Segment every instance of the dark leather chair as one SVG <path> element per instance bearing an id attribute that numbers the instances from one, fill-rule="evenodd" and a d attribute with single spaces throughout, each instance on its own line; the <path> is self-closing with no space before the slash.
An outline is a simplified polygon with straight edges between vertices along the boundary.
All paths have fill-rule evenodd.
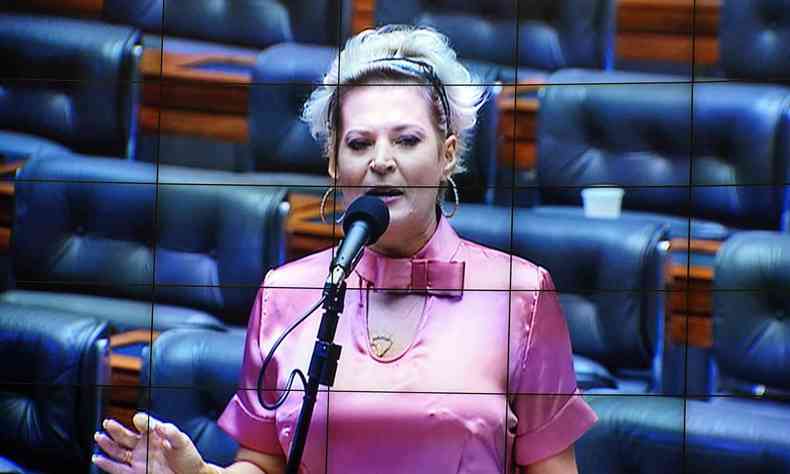
<path id="1" fill-rule="evenodd" d="M 615 30 L 615 0 L 536 0 L 517 2 L 501 0 L 483 2 L 472 0 L 376 0 L 375 24 L 413 24 L 432 27 L 448 36 L 458 54 L 478 76 L 490 83 L 494 81 L 514 83 L 517 71 L 519 80 L 545 75 L 556 70 L 572 67 L 607 69 L 612 68 Z"/>
<path id="2" fill-rule="evenodd" d="M 93 433 L 99 429 L 102 406 L 102 393 L 100 386 L 110 382 L 108 331 L 107 323 L 58 309 L 36 308 L 2 302 L 0 306 L 0 357 L 4 361 L 0 366 L 0 425 L 4 427 L 0 432 L 0 472 L 17 474 L 51 472 L 91 472 L 90 456 L 93 448 Z"/>
<path id="3" fill-rule="evenodd" d="M 232 53 L 236 51 L 250 51 L 261 50 L 278 43 L 295 42 L 337 46 L 350 30 L 350 19 L 351 9 L 349 0 L 297 0 L 293 1 L 275 0 L 155 0 L 105 0 L 103 8 L 103 18 L 108 21 L 133 25 L 144 30 L 146 47 L 182 52 Z"/>
<path id="4" fill-rule="evenodd" d="M 544 216 L 523 208 L 513 211 L 508 207 L 463 204 L 450 222 L 461 237 L 522 257 L 547 269 L 554 281 L 569 326 L 578 385 L 586 390 L 614 391 L 625 393 L 661 392 L 661 352 L 663 345 L 663 270 L 666 254 L 659 243 L 666 238 L 666 227 L 654 223 L 599 220 L 565 216 Z"/>
<path id="5" fill-rule="evenodd" d="M 0 99 L 0 159 L 14 161 L 45 153 L 69 150 L 85 154 L 134 158 L 138 95 L 138 64 L 142 51 L 139 31 L 132 28 L 64 18 L 0 13 Z"/>
<path id="6" fill-rule="evenodd" d="M 715 260 L 713 288 L 713 312 L 714 316 L 712 358 L 716 368 L 717 379 L 713 381 L 715 393 L 753 396 L 772 395 L 785 397 L 790 401 L 790 279 L 790 235 L 764 231 L 739 232 L 722 245 Z M 790 403 L 786 403 L 785 409 L 790 414 Z"/>
<path id="7" fill-rule="evenodd" d="M 258 286 L 268 269 L 284 261 L 283 209 L 284 189 L 249 186 L 200 185 L 189 181 L 191 169 L 71 156 L 44 157 L 30 161 L 18 175 L 16 189 L 16 212 L 12 242 L 16 289 L 0 293 L 0 301 L 35 307 L 72 311 L 111 321 L 114 329 L 149 328 L 161 330 L 179 326 L 222 328 L 224 323 L 244 325 Z"/>
<path id="8" fill-rule="evenodd" d="M 708 371 L 699 371 L 709 376 L 701 382 L 694 379 L 700 376 L 689 372 L 685 381 L 674 381 L 676 385 L 694 400 L 687 400 L 685 408 L 685 431 L 688 472 L 787 472 L 790 468 L 790 355 L 790 329 L 787 290 L 790 285 L 790 235 L 768 231 L 748 231 L 735 233 L 720 248 L 715 260 L 713 288 L 713 344 L 707 355 Z M 683 368 L 677 368 L 674 372 L 683 376 Z"/>
<path id="9" fill-rule="evenodd" d="M 332 182 L 327 174 L 327 161 L 319 144 L 311 137 L 308 124 L 300 119 L 302 108 L 311 91 L 318 85 L 337 54 L 337 50 L 327 47 L 289 43 L 273 46 L 259 55 L 253 75 L 253 83 L 259 85 L 250 89 L 250 109 L 249 116 L 252 162 L 249 169 L 262 174 L 260 180 L 272 184 L 306 188 L 311 192 L 321 192 Z M 495 97 L 493 90 L 485 105 L 480 109 L 470 148 L 465 156 L 468 172 L 456 178 L 462 201 L 492 202 L 494 194 L 498 117 Z"/>
<path id="10" fill-rule="evenodd" d="M 719 48 L 723 70 L 727 77 L 762 82 L 785 82 L 790 76 L 790 59 L 784 46 L 790 39 L 790 17 L 786 14 L 790 6 L 790 0 L 753 0 L 749 1 L 723 0 L 721 7 L 719 32 Z"/>
<path id="11" fill-rule="evenodd" d="M 173 423 L 190 436 L 201 454 L 207 461 L 219 465 L 228 465 L 232 463 L 238 447 L 237 442 L 217 426 L 217 421 L 225 407 L 236 392 L 240 378 L 246 332 L 238 327 L 223 333 L 196 329 L 174 329 L 161 334 L 143 356 L 141 386 L 150 387 L 150 413 L 158 419 Z"/>
<path id="12" fill-rule="evenodd" d="M 726 83 L 695 83 L 692 90 L 689 84 L 674 83 L 674 77 L 633 73 L 566 70 L 553 75 L 549 82 L 565 84 L 545 87 L 540 94 L 537 140 L 539 205 L 535 211 L 549 215 L 582 215 L 580 189 L 594 185 L 615 185 L 626 188 L 621 219 L 650 221 L 670 224 L 670 237 L 716 240 L 724 240 L 736 229 L 783 229 L 787 227 L 788 198 L 784 189 L 790 174 L 787 112 L 790 90 L 773 86 Z"/>
<path id="13" fill-rule="evenodd" d="M 708 402 L 672 397 L 646 396 L 611 396 L 592 395 L 586 398 L 598 416 L 600 420 L 575 443 L 575 452 L 579 471 L 588 474 L 705 474 L 773 473 L 788 472 L 790 468 L 790 426 L 788 418 L 755 413 L 748 417 L 742 416 L 737 412 L 722 412 Z"/>
<path id="14" fill-rule="evenodd" d="M 336 49 L 350 32 L 351 0 L 105 0 L 102 17 L 107 21 L 133 25 L 145 30 L 144 42 L 147 49 L 171 53 L 209 55 L 189 68 L 195 71 L 231 74 L 235 77 L 251 77 L 254 68 L 251 62 L 259 52 L 280 44 L 320 46 Z M 140 136 L 140 160 L 165 164 L 241 172 L 253 171 L 249 144 L 213 138 L 173 133 L 147 133 Z M 249 92 L 255 91 L 259 87 L 253 78 Z"/>

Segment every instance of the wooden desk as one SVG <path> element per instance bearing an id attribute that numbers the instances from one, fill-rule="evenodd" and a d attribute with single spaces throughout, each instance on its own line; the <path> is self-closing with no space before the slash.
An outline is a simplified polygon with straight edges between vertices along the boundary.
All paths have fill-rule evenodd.
<path id="1" fill-rule="evenodd" d="M 138 344 L 150 345 L 159 335 L 157 331 L 139 330 L 135 330 L 110 336 L 110 347 L 111 385 L 109 395 L 105 411 L 105 417 L 110 417 L 117 420 L 127 426 L 132 428 L 132 417 L 138 411 L 141 394 L 140 375 L 143 363 L 142 358 L 116 353 L 121 347 Z"/>
<path id="2" fill-rule="evenodd" d="M 700 266 L 688 266 L 676 263 L 671 265 L 667 273 L 666 328 L 667 341 L 671 344 L 703 348 L 711 348 L 713 341 L 713 268 Z M 670 252 L 680 253 L 687 252 L 715 255 L 722 243 L 716 241 L 673 239 L 670 244 Z"/>
<path id="3" fill-rule="evenodd" d="M 617 58 L 621 60 L 660 61 L 668 61 L 682 63 L 692 63 L 692 57 L 695 63 L 708 65 L 717 63 L 719 58 L 718 39 L 719 11 L 722 0 L 617 0 L 617 33 L 616 42 Z"/>
<path id="4" fill-rule="evenodd" d="M 521 83 L 516 86 L 505 86 L 499 96 L 497 105 L 500 112 L 499 123 L 499 132 L 500 138 L 497 159 L 500 168 L 518 171 L 531 171 L 537 166 L 536 132 L 539 103 L 537 97 L 527 95 L 536 92 L 544 78 L 536 78 Z"/>
<path id="5" fill-rule="evenodd" d="M 14 207 L 15 186 L 13 181 L 13 177 L 18 169 L 24 164 L 24 160 L 19 160 L 0 164 L 0 255 L 7 255 L 10 250 L 11 228 L 13 223 Z"/>
<path id="6" fill-rule="evenodd" d="M 51 15 L 60 15 L 76 17 L 88 19 L 101 19 L 104 5 L 104 0 L 24 0 L 25 8 L 30 11 L 40 13 Z"/>
<path id="7" fill-rule="evenodd" d="M 326 206 L 327 224 L 320 221 L 320 197 L 308 194 L 293 193 L 289 195 L 290 213 L 286 223 L 287 246 L 287 257 L 289 261 L 332 246 L 343 236 L 342 225 L 332 223 L 334 204 L 332 200 L 328 198 Z M 342 212 L 342 208 L 338 207 L 337 212 Z"/>
<path id="8" fill-rule="evenodd" d="M 352 9 L 352 29 L 353 35 L 367 29 L 372 28 L 375 23 L 375 0 L 353 0 Z"/>
<path id="9" fill-rule="evenodd" d="M 236 142 L 248 142 L 248 102 L 251 73 L 202 70 L 201 67 L 213 64 L 228 65 L 241 69 L 252 68 L 256 58 L 255 54 L 224 55 L 220 54 L 191 54 L 167 52 L 163 54 L 159 49 L 145 49 L 141 63 L 141 72 L 144 80 L 142 105 L 139 116 L 142 131 L 148 133 L 162 133 L 197 136 Z"/>

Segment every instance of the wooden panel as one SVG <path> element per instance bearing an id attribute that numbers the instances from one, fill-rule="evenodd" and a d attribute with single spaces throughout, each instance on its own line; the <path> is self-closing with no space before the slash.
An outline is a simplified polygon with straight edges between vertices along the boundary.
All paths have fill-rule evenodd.
<path id="1" fill-rule="evenodd" d="M 249 129 L 247 120 L 245 116 L 201 112 L 173 109 L 166 109 L 160 110 L 154 107 L 144 106 L 140 108 L 139 118 L 142 132 L 154 134 L 161 132 L 167 134 L 197 136 L 218 139 L 232 142 L 243 143 L 247 142 L 249 138 Z"/>
<path id="2" fill-rule="evenodd" d="M 49 14 L 57 15 L 78 16 L 82 17 L 99 18 L 102 13 L 104 0 L 26 0 L 27 6 L 31 10 L 45 12 Z"/>
<path id="3" fill-rule="evenodd" d="M 512 107 L 500 108 L 499 129 L 500 135 L 509 140 L 532 141 L 536 140 L 537 118 L 537 100 L 533 102 L 536 104 L 535 110 L 514 112 Z"/>
<path id="4" fill-rule="evenodd" d="M 288 260 L 292 260 L 300 257 L 329 247 L 335 244 L 343 235 L 342 227 L 331 222 L 325 224 L 320 221 L 320 197 L 311 194 L 291 193 L 289 197 L 290 211 L 286 224 Z M 330 198 L 326 205 L 326 209 L 333 209 L 334 205 Z"/>
<path id="5" fill-rule="evenodd" d="M 23 166 L 26 160 L 18 160 L 16 161 L 6 162 L 0 164 L 0 175 L 11 175 L 15 174 L 17 170 Z"/>
<path id="6" fill-rule="evenodd" d="M 141 392 L 139 384 L 142 365 L 142 360 L 138 357 L 116 353 L 112 353 L 113 349 L 132 344 L 149 344 L 158 337 L 160 332 L 144 330 L 135 330 L 110 336 L 110 348 L 111 385 L 109 389 L 109 402 L 105 409 L 106 416 L 116 419 L 127 426 L 131 426 L 131 419 L 136 411 Z"/>
<path id="7" fill-rule="evenodd" d="M 10 227 L 0 227 L 0 255 L 5 255 L 9 254 L 10 249 L 11 229 Z"/>
<path id="8" fill-rule="evenodd" d="M 210 71 L 198 69 L 204 64 L 226 64 L 249 69 L 255 62 L 255 54 L 224 55 L 220 54 L 184 54 L 168 52 L 164 54 L 157 49 L 145 49 L 141 63 L 141 71 L 144 77 L 143 90 L 143 104 L 139 116 L 141 130 L 148 133 L 163 133 L 211 138 L 234 142 L 248 142 L 248 108 L 251 73 Z"/>
<path id="9" fill-rule="evenodd" d="M 216 112 L 244 116 L 248 115 L 248 108 L 249 86 L 236 84 L 203 84 L 186 82 L 168 83 L 149 81 L 144 83 L 143 90 L 143 104 L 165 108 L 191 110 L 206 112 Z"/>
<path id="10" fill-rule="evenodd" d="M 509 86 L 504 87 L 498 98 L 497 105 L 500 113 L 498 135 L 501 137 L 497 152 L 497 159 L 500 167 L 513 168 L 515 160 L 515 168 L 520 171 L 533 170 L 537 163 L 536 131 L 537 125 L 537 116 L 540 104 L 537 98 L 533 97 L 520 98 L 517 94 L 532 92 L 538 89 L 545 79 L 541 77 L 536 77 L 520 83 L 517 87 Z"/>
<path id="11" fill-rule="evenodd" d="M 675 281 L 688 279 L 690 287 L 697 288 L 710 286 L 714 276 L 713 268 L 705 266 L 700 266 L 672 265 L 670 268 L 670 277 Z"/>
<path id="12" fill-rule="evenodd" d="M 722 242 L 718 241 L 697 239 L 693 239 L 690 241 L 684 238 L 675 238 L 670 241 L 670 251 L 675 252 L 685 252 L 689 251 L 695 253 L 701 253 L 715 255 L 721 247 Z"/>
<path id="13" fill-rule="evenodd" d="M 251 73 L 224 72 L 200 69 L 201 65 L 214 64 L 224 64 L 246 68 L 250 68 L 255 64 L 256 54 L 252 53 L 225 54 L 213 53 L 182 53 L 166 52 L 162 54 L 161 50 L 149 48 L 144 50 L 140 65 L 140 69 L 145 79 L 161 79 L 171 81 L 188 81 L 207 84 L 250 84 Z"/>
<path id="14" fill-rule="evenodd" d="M 141 343 L 145 344 L 149 344 L 159 336 L 159 332 L 141 329 L 137 330 L 133 330 L 113 335 L 110 338 L 110 347 L 112 348 L 121 347 L 132 344 L 137 344 Z"/>
<path id="15" fill-rule="evenodd" d="M 14 197 L 14 182 L 8 181 L 0 181 L 0 197 Z"/>
<path id="16" fill-rule="evenodd" d="M 104 417 L 116 420 L 128 428 L 132 429 L 132 418 L 137 411 L 136 404 L 134 406 L 122 405 L 110 405 L 105 408 L 105 413 Z"/>
<path id="17" fill-rule="evenodd" d="M 355 34 L 375 26 L 375 0 L 353 0 L 352 19 L 352 32 Z"/>
<path id="18" fill-rule="evenodd" d="M 513 141 L 504 141 L 499 145 L 498 158 L 500 167 L 510 168 L 514 166 L 518 170 L 523 171 L 535 169 L 537 162 L 537 148 L 536 143 L 525 141 L 518 141 L 514 143 Z"/>
<path id="19" fill-rule="evenodd" d="M 713 312 L 713 296 L 712 291 L 701 289 L 677 290 L 672 289 L 668 293 L 669 297 L 667 301 L 670 314 L 689 314 L 706 317 L 710 317 Z"/>
<path id="20" fill-rule="evenodd" d="M 688 35 L 673 35 L 658 33 L 632 33 L 628 32 L 618 34 L 617 41 L 617 57 L 624 60 L 648 60 L 667 61 L 685 63 L 691 63 L 692 53 L 692 41 Z M 715 64 L 719 60 L 718 40 L 714 37 L 698 37 L 693 45 L 696 63 L 703 64 Z"/>
<path id="21" fill-rule="evenodd" d="M 622 60 L 650 60 L 691 63 L 693 53 L 695 62 L 701 64 L 715 64 L 719 60 L 718 37 L 720 0 L 618 0 L 617 17 L 617 57 Z"/>
<path id="22" fill-rule="evenodd" d="M 713 341 L 713 327 L 711 318 L 694 316 L 674 315 L 670 319 L 668 327 L 669 339 L 672 344 L 681 345 L 687 344 L 692 347 L 707 348 L 712 347 Z"/>
<path id="23" fill-rule="evenodd" d="M 697 35 L 710 36 L 716 36 L 718 32 L 720 0 L 618 0 L 617 15 L 617 24 L 618 32 L 645 32 L 668 33 L 689 36 L 693 30 Z"/>
<path id="24" fill-rule="evenodd" d="M 713 311 L 713 282 L 714 272 L 713 268 L 705 266 L 689 266 L 677 264 L 672 264 L 669 268 L 666 302 L 667 306 L 667 331 L 669 343 L 704 348 L 711 348 L 713 341 L 712 321 Z M 709 241 L 691 241 L 692 247 L 696 245 L 708 250 L 713 250 L 716 244 Z M 685 239 L 672 240 L 673 251 L 677 249 L 679 245 L 690 245 Z M 685 335 L 688 330 L 688 339 Z"/>

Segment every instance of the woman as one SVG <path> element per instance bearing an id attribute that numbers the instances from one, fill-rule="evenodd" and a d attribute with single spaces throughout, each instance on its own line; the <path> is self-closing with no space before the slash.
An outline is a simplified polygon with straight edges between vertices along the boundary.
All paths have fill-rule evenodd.
<path id="1" fill-rule="evenodd" d="M 305 106 L 303 114 L 315 136 L 326 144 L 329 172 L 345 205 L 364 193 L 379 196 L 389 208 L 392 222 L 383 237 L 365 253 L 348 280 L 349 287 L 335 342 L 344 347 L 334 387 L 319 394 L 302 462 L 304 472 L 388 473 L 405 472 L 518 472 L 564 474 L 577 472 L 572 445 L 597 419 L 577 391 L 567 328 L 548 272 L 532 263 L 458 238 L 439 205 L 448 186 L 457 205 L 458 199 L 452 175 L 463 171 L 462 153 L 485 94 L 458 61 L 443 36 L 431 30 L 406 27 L 385 27 L 353 37 Z M 277 337 L 319 297 L 332 252 L 328 249 L 269 272 L 254 304 L 249 323 L 240 388 L 219 419 L 219 425 L 241 444 L 235 463 L 226 469 L 204 463 L 187 436 L 174 427 L 138 414 L 134 420 L 138 435 L 109 420 L 97 441 L 106 454 L 95 459 L 97 466 L 111 473 L 144 472 L 146 445 L 154 472 L 187 472 L 282 473 L 302 400 L 296 391 L 277 410 L 264 409 L 255 388 L 262 361 Z M 279 348 L 264 377 L 264 387 L 284 387 L 292 369 L 307 366 L 321 317 L 313 316 L 295 330 Z M 271 405 L 280 392 L 264 389 L 259 395 Z"/>

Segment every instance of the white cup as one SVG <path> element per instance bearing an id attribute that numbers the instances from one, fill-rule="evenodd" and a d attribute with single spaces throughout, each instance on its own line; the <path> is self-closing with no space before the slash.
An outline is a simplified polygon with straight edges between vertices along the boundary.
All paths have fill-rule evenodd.
<path id="1" fill-rule="evenodd" d="M 610 187 L 594 187 L 581 190 L 585 216 L 591 218 L 598 218 L 615 219 L 619 217 L 621 213 L 621 208 L 624 191 L 622 188 Z"/>

